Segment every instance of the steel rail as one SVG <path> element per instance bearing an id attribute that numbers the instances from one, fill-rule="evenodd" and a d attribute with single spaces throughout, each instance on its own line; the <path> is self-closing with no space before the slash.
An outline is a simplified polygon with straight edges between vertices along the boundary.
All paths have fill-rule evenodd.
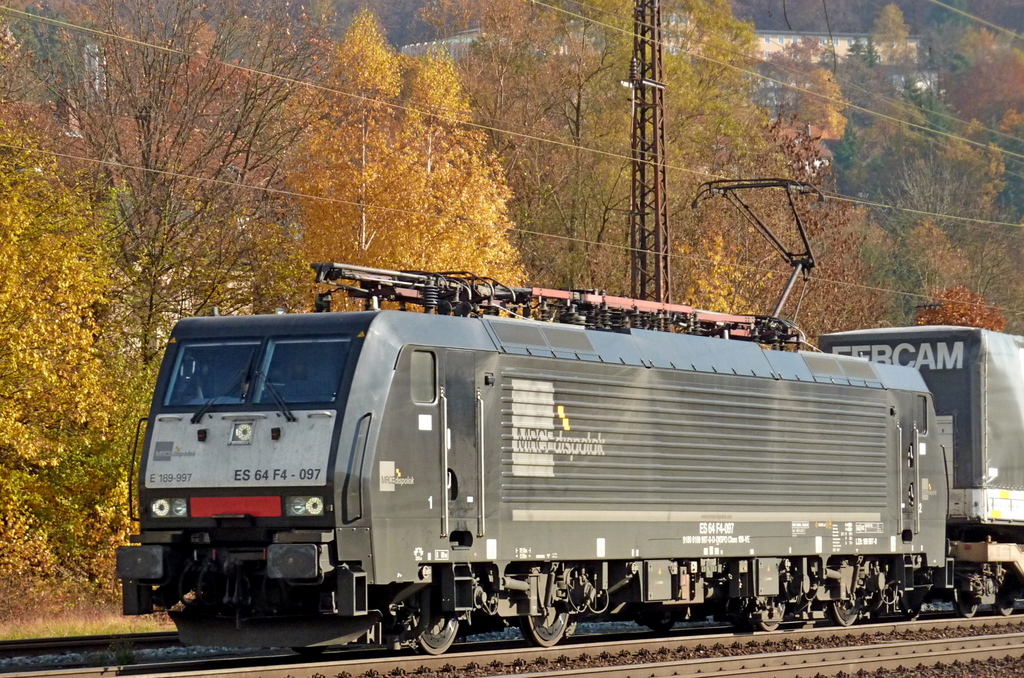
<path id="1" fill-rule="evenodd" d="M 173 647 L 180 645 L 176 631 L 168 632 L 153 632 L 63 637 L 57 638 L 37 638 L 0 641 L 0 659 L 19 657 L 30 657 L 48 654 L 76 652 L 101 652 L 106 651 L 117 645 L 126 645 L 136 649 Z"/>
<path id="2" fill-rule="evenodd" d="M 2 678 L 94 678 L 131 675 L 152 678 L 196 678 L 213 675 L 235 678 L 300 678 L 344 672 L 357 677 L 371 670 L 382 676 L 444 670 L 458 672 L 472 666 L 478 669 L 498 661 L 494 676 L 499 676 L 515 661 L 523 668 L 542 658 L 550 662 L 626 652 L 636 655 L 645 652 L 656 653 L 663 649 L 689 649 L 788 641 L 803 641 L 826 637 L 876 637 L 878 642 L 843 647 L 800 651 L 783 651 L 637 665 L 527 673 L 517 671 L 516 676 L 532 675 L 550 677 L 587 674 L 608 678 L 628 675 L 634 678 L 665 675 L 685 676 L 680 667 L 704 661 L 702 676 L 712 672 L 719 678 L 730 676 L 803 676 L 824 675 L 835 666 L 835 671 L 864 668 L 867 662 L 888 662 L 921 664 L 1006 656 L 1024 656 L 1024 619 L 992 617 L 984 618 L 881 623 L 839 627 L 798 628 L 772 632 L 689 635 L 674 634 L 663 638 L 628 638 L 576 637 L 566 644 L 547 649 L 516 647 L 487 643 L 464 644 L 456 651 L 440 656 L 386 654 L 356 659 L 343 653 L 329 654 L 316 663 L 295 655 L 195 660 L 183 662 L 2 674 Z M 976 628 L 983 635 L 931 641 L 893 641 L 884 637 L 899 632 L 959 629 Z M 893 657 L 890 648 L 905 647 L 903 655 Z M 658 667 L 671 665 L 665 674 L 655 673 Z M 1009 632 L 995 635 L 986 632 L 1003 628 Z M 944 650 L 938 644 L 948 644 Z"/>
<path id="3" fill-rule="evenodd" d="M 966 638 L 921 641 L 813 650 L 806 650 L 652 663 L 515 674 L 516 678 L 565 678 L 569 676 L 585 676 L 593 678 L 705 678 L 710 675 L 720 678 L 804 678 L 835 675 L 841 672 L 855 674 L 859 671 L 873 672 L 879 669 L 912 669 L 944 663 L 979 661 L 1024 655 L 1024 633 Z M 495 678 L 512 678 L 507 675 Z"/>

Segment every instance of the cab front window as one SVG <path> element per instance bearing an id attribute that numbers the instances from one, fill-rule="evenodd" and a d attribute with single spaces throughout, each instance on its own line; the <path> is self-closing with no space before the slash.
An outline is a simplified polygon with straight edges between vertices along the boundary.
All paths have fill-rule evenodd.
<path id="1" fill-rule="evenodd" d="M 348 338 L 333 337 L 316 339 L 278 339 L 270 341 L 260 367 L 253 402 L 260 404 L 272 404 L 276 401 L 275 395 L 287 404 L 304 403 L 331 403 L 336 399 L 347 357 L 350 342 Z"/>
<path id="2" fill-rule="evenodd" d="M 241 403 L 245 397 L 251 375 L 255 355 L 259 348 L 259 341 L 223 341 L 219 342 L 186 342 L 179 347 L 175 367 L 164 400 L 164 406 L 180 406 L 204 404 L 214 399 L 221 404 Z"/>

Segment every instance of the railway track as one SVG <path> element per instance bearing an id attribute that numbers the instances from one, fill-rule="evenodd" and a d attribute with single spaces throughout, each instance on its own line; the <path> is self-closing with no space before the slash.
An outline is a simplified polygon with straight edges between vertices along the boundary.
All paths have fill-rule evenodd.
<path id="1" fill-rule="evenodd" d="M 584 674 L 592 678 L 651 678 L 665 676 L 705 676 L 712 672 L 719 678 L 762 676 L 810 678 L 866 670 L 982 660 L 1004 657 L 1024 657 L 1024 620 L 991 618 L 868 624 L 847 628 L 834 627 L 793 629 L 767 633 L 731 633 L 695 636 L 676 634 L 660 638 L 578 638 L 568 644 L 548 649 L 501 646 L 493 643 L 464 644 L 457 652 L 437 657 L 375 653 L 356 656 L 349 652 L 328 653 L 314 662 L 296 655 L 254 656 L 154 664 L 9 673 L 5 678 L 94 678 L 117 675 L 179 678 L 215 675 L 233 678 L 311 678 L 346 674 L 354 678 L 362 676 L 414 675 L 477 676 L 529 675 L 550 678 Z M 906 640 L 906 636 L 925 635 L 956 636 Z M 847 644 L 840 647 L 818 647 L 838 640 Z"/>
<path id="2" fill-rule="evenodd" d="M 16 657 L 30 657 L 70 652 L 87 654 L 105 652 L 118 645 L 130 646 L 135 649 L 158 649 L 180 645 L 176 631 L 107 635 L 99 635 L 56 638 L 41 638 L 0 641 L 0 660 Z"/>

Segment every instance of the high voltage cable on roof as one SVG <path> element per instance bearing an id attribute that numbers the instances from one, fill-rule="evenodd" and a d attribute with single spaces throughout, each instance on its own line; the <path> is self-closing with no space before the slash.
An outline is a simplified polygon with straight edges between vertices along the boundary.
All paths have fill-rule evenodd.
<path id="1" fill-rule="evenodd" d="M 32 20 L 93 34 L 187 57 L 201 60 L 255 75 L 274 78 L 322 91 L 349 97 L 359 101 L 381 103 L 398 110 L 434 115 L 447 121 L 459 123 L 473 128 L 510 135 L 520 138 L 593 153 L 627 161 L 631 160 L 631 156 L 557 140 L 476 123 L 459 118 L 445 117 L 431 111 L 393 102 L 384 102 L 362 95 L 270 72 L 216 60 L 205 56 L 150 43 L 63 21 L 40 16 L 7 7 L 0 7 L 4 11 Z M 834 199 L 851 203 L 971 223 L 1020 228 L 1019 224 L 921 211 L 854 198 L 837 193 L 826 194 Z M 828 100 L 834 100 L 809 90 L 785 83 L 730 64 L 698 55 L 694 55 L 700 58 Z M 714 179 L 727 179 L 727 176 L 666 163 L 665 168 Z M 540 0 L 528 0 L 533 3 L 619 31 L 627 31 L 550 5 Z M 863 112 L 903 124 L 900 120 L 869 109 L 857 108 Z M 948 133 L 940 133 L 944 136 L 979 145 L 967 139 Z M 911 123 L 905 123 L 923 129 L 927 128 Z M 1012 154 L 1023 159 L 1024 155 Z"/>
<path id="2" fill-rule="evenodd" d="M 257 186 L 209 177 L 203 177 L 170 171 L 143 167 L 115 161 L 105 160 L 47 150 L 0 143 L 0 148 L 47 155 L 55 157 L 135 170 L 194 181 L 221 185 L 253 191 L 375 210 L 437 219 L 444 218 L 439 215 L 430 213 L 314 195 L 262 186 Z M 810 280 L 811 284 L 818 282 L 846 288 L 889 293 L 898 296 L 931 301 L 932 296 L 859 283 L 836 280 L 817 276 Z M 523 234 L 608 248 L 625 252 L 633 251 L 630 246 L 589 240 L 583 238 L 540 232 L 514 225 L 509 228 Z M 776 273 L 783 277 L 788 271 L 749 264 L 713 262 L 735 270 L 744 270 L 749 272 Z M 966 304 L 962 302 L 953 302 L 959 305 L 996 310 L 1008 315 L 1024 316 L 1024 310 L 1005 309 L 989 304 Z M 670 252 L 670 258 L 712 264 L 711 258 Z M 464 220 L 470 224 L 492 228 L 494 224 L 471 220 Z"/>

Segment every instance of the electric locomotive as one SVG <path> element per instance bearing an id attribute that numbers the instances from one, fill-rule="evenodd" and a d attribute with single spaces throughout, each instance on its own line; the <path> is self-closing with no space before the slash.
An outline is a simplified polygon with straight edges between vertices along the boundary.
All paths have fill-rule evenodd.
<path id="1" fill-rule="evenodd" d="M 168 608 L 185 644 L 312 647 L 360 641 L 443 653 L 461 631 L 517 624 L 532 643 L 551 646 L 571 632 L 577 617 L 626 618 L 656 629 L 711 614 L 765 630 L 785 620 L 829 617 L 842 624 L 889 611 L 915 613 L 926 596 L 952 587 L 953 567 L 947 556 L 945 469 L 931 395 L 917 370 L 844 357 L 763 348 L 795 346 L 800 336 L 779 319 L 719 314 L 586 292 L 504 287 L 475 277 L 398 272 L 321 263 L 317 280 L 366 300 L 368 311 L 183 319 L 173 329 L 156 386 L 138 474 L 140 532 L 117 555 L 126 615 Z M 423 306 L 425 313 L 378 309 L 383 301 Z"/>

